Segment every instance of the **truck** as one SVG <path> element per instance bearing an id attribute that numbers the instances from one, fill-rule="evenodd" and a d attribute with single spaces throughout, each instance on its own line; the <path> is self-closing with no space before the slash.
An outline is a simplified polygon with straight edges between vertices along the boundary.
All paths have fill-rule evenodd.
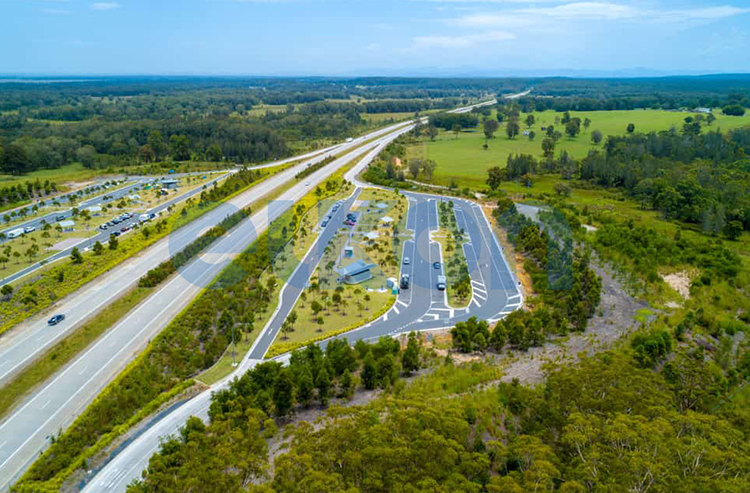
<path id="1" fill-rule="evenodd" d="M 441 275 L 440 274 L 437 278 L 437 289 L 440 290 L 445 290 L 446 288 L 446 277 Z"/>
<path id="2" fill-rule="evenodd" d="M 140 223 L 146 222 L 150 220 L 150 218 L 148 214 L 141 214 L 138 219 Z"/>
<path id="3" fill-rule="evenodd" d="M 25 232 L 22 228 L 18 228 L 8 232 L 7 234 L 7 238 L 10 239 L 16 238 L 20 236 Z"/>

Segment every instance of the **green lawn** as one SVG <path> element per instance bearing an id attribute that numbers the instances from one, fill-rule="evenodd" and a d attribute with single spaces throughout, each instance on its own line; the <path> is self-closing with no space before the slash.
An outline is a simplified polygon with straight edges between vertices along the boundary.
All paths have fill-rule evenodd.
<path id="1" fill-rule="evenodd" d="M 564 125 L 555 123 L 556 118 L 561 118 L 563 114 L 552 111 L 534 113 L 537 122 L 529 130 L 523 122 L 527 114 L 520 115 L 521 131 L 533 130 L 537 134 L 533 142 L 522 134 L 511 140 L 505 135 L 505 124 L 501 125 L 494 138 L 489 141 L 489 149 L 483 149 L 485 139 L 480 127 L 465 130 L 457 136 L 450 132 L 441 132 L 433 143 L 424 136 L 421 142 L 408 148 L 407 157 L 424 157 L 435 160 L 438 165 L 431 182 L 448 186 L 453 178 L 459 186 L 481 188 L 485 186 L 486 170 L 493 166 L 505 166 L 509 154 L 523 153 L 541 157 L 542 126 L 553 125 L 562 132 Z M 590 128 L 573 139 L 564 137 L 557 143 L 556 152 L 565 149 L 574 157 L 580 158 L 596 147 L 590 141 L 591 131 L 600 130 L 605 136 L 625 134 L 628 123 L 633 123 L 637 132 L 667 130 L 673 126 L 679 129 L 688 113 L 659 110 L 623 110 L 621 111 L 571 112 L 571 117 L 588 118 L 592 121 Z M 719 128 L 724 131 L 750 124 L 750 112 L 742 117 L 731 117 L 715 112 L 716 120 L 710 127 L 704 125 L 704 130 Z"/>

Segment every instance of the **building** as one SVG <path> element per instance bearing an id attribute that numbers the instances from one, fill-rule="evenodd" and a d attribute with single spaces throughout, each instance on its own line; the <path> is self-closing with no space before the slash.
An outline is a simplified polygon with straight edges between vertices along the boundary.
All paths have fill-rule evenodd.
<path id="1" fill-rule="evenodd" d="M 71 220 L 67 220 L 65 221 L 61 221 L 58 223 L 64 232 L 70 232 L 74 231 L 75 222 Z"/>
<path id="2" fill-rule="evenodd" d="M 371 270 L 376 264 L 369 264 L 362 259 L 358 259 L 350 265 L 343 267 L 337 271 L 340 275 L 339 282 L 343 282 L 349 284 L 357 284 L 363 282 L 372 278 Z"/>
<path id="3" fill-rule="evenodd" d="M 91 216 L 100 216 L 103 209 L 99 206 L 92 206 L 87 208 L 87 209 Z"/>
<path id="4" fill-rule="evenodd" d="M 168 180 L 163 180 L 161 183 L 162 188 L 167 189 L 174 189 L 178 188 L 178 180 L 174 179 L 166 179 Z"/>

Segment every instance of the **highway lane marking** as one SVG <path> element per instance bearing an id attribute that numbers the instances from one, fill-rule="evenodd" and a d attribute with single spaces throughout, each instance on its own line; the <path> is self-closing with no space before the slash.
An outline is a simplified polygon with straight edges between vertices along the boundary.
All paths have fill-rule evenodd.
<path id="1" fill-rule="evenodd" d="M 3 444 L 0 444 L 0 449 L 2 449 L 5 445 L 6 443 L 7 445 L 7 440 L 1 443 Z"/>
<path id="2" fill-rule="evenodd" d="M 397 299 L 397 303 L 400 304 L 405 307 L 408 307 L 408 304 L 399 299 L 398 301 Z"/>
<path id="3" fill-rule="evenodd" d="M 400 314 L 400 312 L 396 306 L 397 305 L 393 305 L 392 310 L 395 311 L 396 314 Z"/>
<path id="4" fill-rule="evenodd" d="M 79 373 L 79 375 L 81 375 L 88 369 L 88 365 L 86 365 Z"/>
<path id="5" fill-rule="evenodd" d="M 480 299 L 482 301 L 486 301 L 487 298 L 478 293 L 475 293 L 475 297 Z"/>
<path id="6" fill-rule="evenodd" d="M 514 304 L 505 305 L 507 306 L 505 307 L 514 308 L 518 307 L 522 304 L 520 303 L 516 303 Z"/>
<path id="7" fill-rule="evenodd" d="M 508 297 L 508 301 L 516 298 L 520 298 L 521 296 L 520 294 L 516 294 Z"/>
<path id="8" fill-rule="evenodd" d="M 51 403 L 51 399 L 47 401 L 40 409 L 43 410 Z"/>

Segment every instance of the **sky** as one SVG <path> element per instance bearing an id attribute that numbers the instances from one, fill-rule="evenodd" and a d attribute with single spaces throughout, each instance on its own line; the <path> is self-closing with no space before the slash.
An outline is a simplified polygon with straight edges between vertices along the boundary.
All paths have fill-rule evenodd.
<path id="1" fill-rule="evenodd" d="M 335 76 L 398 75 L 471 76 L 586 75 L 651 75 L 750 72 L 750 0 L 279 0 L 122 0 L 100 1 L 68 0 L 0 0 L 0 74 L 96 75 L 121 74 L 220 75 L 328 75 Z"/>

